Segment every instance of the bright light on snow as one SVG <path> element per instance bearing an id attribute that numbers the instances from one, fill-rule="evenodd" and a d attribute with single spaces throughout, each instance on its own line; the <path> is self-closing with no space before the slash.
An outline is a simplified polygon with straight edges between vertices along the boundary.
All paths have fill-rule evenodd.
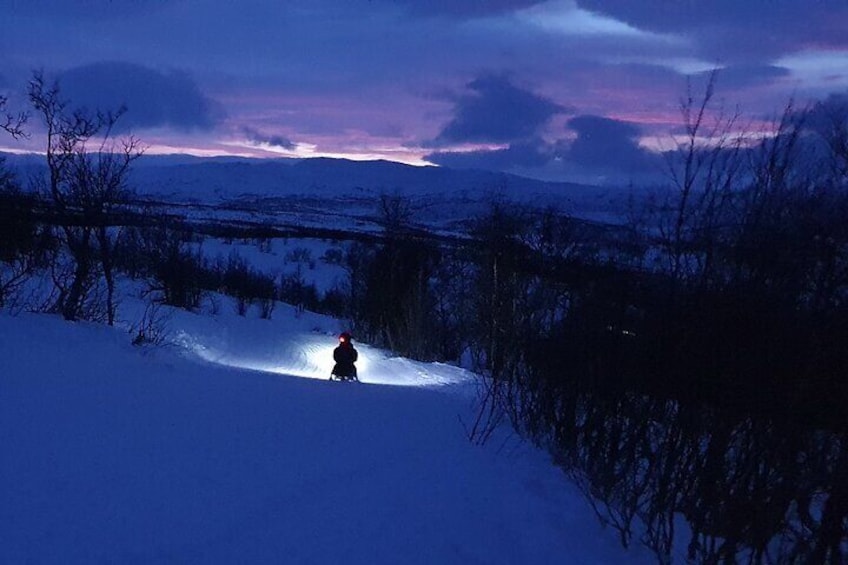
<path id="1" fill-rule="evenodd" d="M 334 363 L 333 350 L 338 345 L 334 337 L 318 334 L 306 338 L 302 335 L 290 336 L 280 339 L 281 343 L 273 344 L 257 335 L 249 339 L 250 345 L 210 345 L 214 340 L 183 332 L 178 335 L 177 341 L 184 347 L 205 361 L 224 366 L 305 378 L 328 380 Z M 394 384 L 419 385 L 423 383 L 402 382 L 378 363 L 371 362 L 380 354 L 375 350 L 365 345 L 357 345 L 358 357 L 356 364 L 361 381 L 374 384 Z"/>
<path id="2" fill-rule="evenodd" d="M 326 345 L 313 345 L 303 351 L 306 361 L 305 368 L 293 367 L 278 367 L 276 372 L 311 378 L 321 378 L 328 379 L 333 366 L 333 354 L 334 344 L 331 343 Z"/>

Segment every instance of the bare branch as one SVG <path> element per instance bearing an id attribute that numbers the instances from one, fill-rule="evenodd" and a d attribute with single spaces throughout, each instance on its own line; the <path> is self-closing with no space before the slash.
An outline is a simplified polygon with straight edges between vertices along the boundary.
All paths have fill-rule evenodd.
<path id="1" fill-rule="evenodd" d="M 5 111 L 8 98 L 0 94 L 0 128 L 16 139 L 28 137 L 23 127 L 28 118 L 28 114 L 24 112 L 16 114 Z"/>

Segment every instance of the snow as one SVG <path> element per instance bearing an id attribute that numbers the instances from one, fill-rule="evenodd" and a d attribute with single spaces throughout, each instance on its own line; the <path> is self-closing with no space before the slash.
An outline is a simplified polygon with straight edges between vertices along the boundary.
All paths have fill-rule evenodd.
<path id="1" fill-rule="evenodd" d="M 264 251 L 260 251 L 258 244 L 251 240 L 226 240 L 219 238 L 207 237 L 195 247 L 199 253 L 207 259 L 224 263 L 232 256 L 243 259 L 252 269 L 275 278 L 299 274 L 304 283 L 315 285 L 317 291 L 323 294 L 344 284 L 348 274 L 342 266 L 329 263 L 325 260 L 325 254 L 332 250 L 342 255 L 344 249 L 340 244 L 312 238 L 274 238 L 266 241 Z"/>
<path id="2" fill-rule="evenodd" d="M 360 343 L 362 384 L 329 382 L 329 353 L 341 324 L 337 320 L 278 307 L 272 320 L 237 316 L 227 307 L 217 316 L 174 311 L 168 322 L 174 346 L 134 348 L 125 329 L 65 321 L 48 315 L 0 316 L 0 545 L 3 563 L 572 563 L 654 562 L 645 549 L 621 549 L 615 531 L 603 528 L 580 493 L 542 452 L 520 441 L 506 430 L 484 447 L 469 443 L 463 426 L 474 416 L 475 380 L 467 373 L 453 366 L 410 362 Z M 138 305 L 127 299 L 123 312 L 131 320 Z"/>

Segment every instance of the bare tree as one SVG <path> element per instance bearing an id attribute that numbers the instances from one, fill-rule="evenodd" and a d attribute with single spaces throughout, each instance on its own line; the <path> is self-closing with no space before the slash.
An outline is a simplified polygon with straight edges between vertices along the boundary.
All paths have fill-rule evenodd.
<path id="1" fill-rule="evenodd" d="M 37 204 L 33 196 L 22 191 L 13 174 L 3 169 L 0 160 L 0 308 L 10 306 L 15 302 L 15 297 L 36 269 L 42 265 L 45 246 L 42 235 L 43 231 L 36 219 L 34 209 Z"/>
<path id="2" fill-rule="evenodd" d="M 378 213 L 386 231 L 389 236 L 395 235 L 400 232 L 407 230 L 410 226 L 410 221 L 413 215 L 412 205 L 408 198 L 397 192 L 391 194 L 381 193 L 378 204 Z"/>
<path id="3" fill-rule="evenodd" d="M 663 254 L 667 261 L 667 270 L 674 280 L 697 279 L 703 282 L 715 275 L 713 268 L 718 236 L 727 219 L 732 198 L 742 178 L 742 150 L 746 139 L 737 130 L 739 114 L 726 115 L 720 111 L 712 121 L 709 117 L 718 72 L 714 72 L 709 77 L 704 93 L 700 99 L 695 98 L 690 84 L 680 106 L 685 135 L 673 151 L 666 153 L 667 172 L 671 182 L 671 190 L 664 201 L 653 211 L 659 215 L 657 223 Z"/>
<path id="4" fill-rule="evenodd" d="M 6 107 L 8 100 L 6 96 L 0 94 L 0 129 L 6 132 L 16 139 L 27 136 L 23 128 L 29 116 L 24 112 L 16 113 L 7 112 Z"/>
<path id="5" fill-rule="evenodd" d="M 46 128 L 46 155 L 48 178 L 39 184 L 50 200 L 60 221 L 60 230 L 73 264 L 66 277 L 55 277 L 60 292 L 53 308 L 69 320 L 91 316 L 85 306 L 94 284 L 101 273 L 106 284 L 105 315 L 107 323 L 112 324 L 115 316 L 113 256 L 114 238 L 109 229 L 109 214 L 127 199 L 128 189 L 126 183 L 130 165 L 144 153 L 137 138 L 130 137 L 117 141 L 113 134 L 114 127 L 125 110 L 92 113 L 79 109 L 72 109 L 69 102 L 62 98 L 58 82 L 48 84 L 42 72 L 35 72 L 28 90 L 30 102 Z M 93 152 L 88 145 L 97 143 Z"/>
<path id="6" fill-rule="evenodd" d="M 0 262 L 5 264 L 0 270 L 0 307 L 4 306 L 9 298 L 29 276 L 38 261 L 37 253 L 31 253 L 35 227 L 27 200 L 22 195 L 14 173 L 5 167 L 5 160 L 0 156 Z M 4 131 L 15 139 L 25 137 L 24 125 L 28 117 L 24 112 L 16 114 L 6 111 L 8 97 L 0 95 L 0 130 Z"/>

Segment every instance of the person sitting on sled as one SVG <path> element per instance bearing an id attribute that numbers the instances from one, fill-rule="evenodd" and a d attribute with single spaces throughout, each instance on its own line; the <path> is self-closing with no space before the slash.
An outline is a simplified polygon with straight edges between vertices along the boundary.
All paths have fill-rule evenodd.
<path id="1" fill-rule="evenodd" d="M 358 358 L 358 352 L 353 346 L 350 334 L 344 331 L 339 337 L 339 345 L 333 350 L 333 358 L 336 363 L 332 371 L 331 376 L 335 376 L 343 380 L 358 380 L 356 367 L 354 364 Z"/>

